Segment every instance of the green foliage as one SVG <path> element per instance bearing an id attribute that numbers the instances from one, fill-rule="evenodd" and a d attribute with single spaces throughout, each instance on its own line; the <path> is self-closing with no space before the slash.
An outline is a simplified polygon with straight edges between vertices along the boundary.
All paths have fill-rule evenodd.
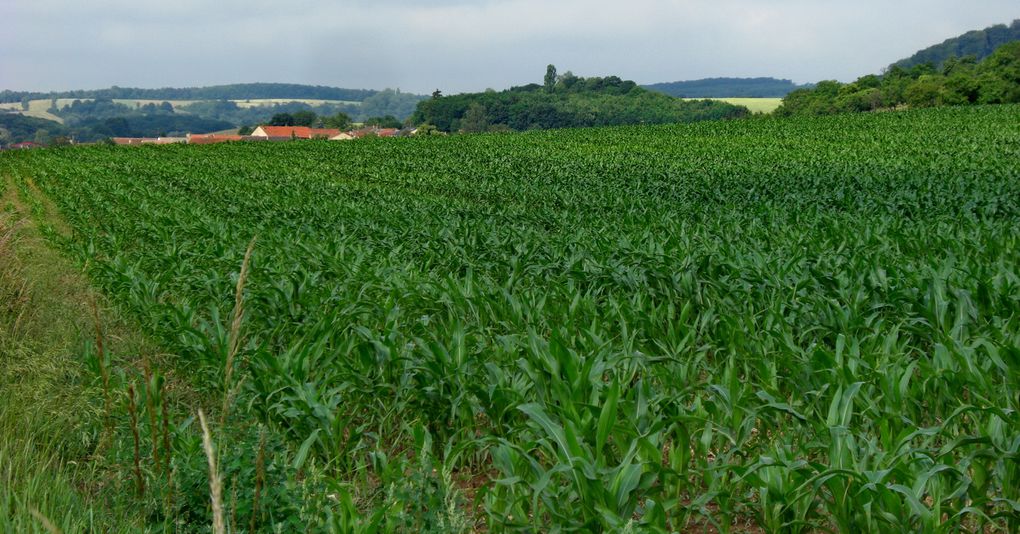
<path id="1" fill-rule="evenodd" d="M 17 113 L 6 113 L 0 112 L 0 127 L 8 132 L 8 139 L 0 141 L 5 145 L 9 142 L 14 143 L 25 141 L 34 141 L 37 131 L 43 129 L 55 135 L 65 135 L 70 131 L 59 123 L 54 121 L 27 116 Z"/>
<path id="2" fill-rule="evenodd" d="M 401 121 L 412 115 L 418 102 L 425 100 L 424 96 L 401 92 L 397 90 L 386 89 L 366 98 L 356 109 L 355 115 L 360 121 L 370 117 L 394 116 Z"/>
<path id="3" fill-rule="evenodd" d="M 823 115 L 847 112 L 858 112 L 905 106 L 917 108 L 953 105 L 1015 103 L 1020 102 L 1020 41 L 1004 45 L 979 63 L 972 57 L 948 58 L 938 70 L 930 64 L 915 65 L 908 70 L 895 65 L 882 77 L 871 75 L 863 77 L 850 84 L 828 81 L 821 82 L 813 88 L 794 91 L 785 97 L 776 114 L 781 116 L 804 115 Z"/>
<path id="4" fill-rule="evenodd" d="M 265 528 L 376 532 L 465 530 L 480 522 L 491 531 L 587 532 L 728 530 L 750 521 L 768 532 L 895 532 L 1016 531 L 1020 526 L 1020 237 L 1020 183 L 1015 162 L 1020 155 L 1020 106 L 1004 105 L 817 117 L 341 143 L 167 146 L 128 151 L 105 146 L 0 154 L 0 162 L 13 176 L 31 176 L 55 200 L 75 232 L 60 242 L 115 301 L 216 391 L 221 387 L 238 266 L 253 235 L 259 236 L 247 284 L 235 432 L 221 446 L 227 482 L 236 478 L 239 517 L 245 515 L 258 434 L 269 431 Z M 207 518 L 195 434 L 179 421 L 175 445 L 189 517 L 197 525 Z"/>
<path id="5" fill-rule="evenodd" d="M 352 125 L 352 121 L 350 116 L 342 112 L 335 113 L 335 115 L 323 118 L 323 126 L 329 128 L 333 128 L 341 130 L 346 130 L 350 129 Z"/>
<path id="6" fill-rule="evenodd" d="M 940 68 L 948 61 L 969 56 L 979 60 L 991 55 L 996 49 L 1005 44 L 1015 41 L 1020 41 L 1020 18 L 1008 26 L 1002 24 L 989 27 L 983 30 L 971 31 L 920 51 L 909 58 L 894 63 L 890 68 L 898 67 L 904 69 L 909 69 L 917 65 L 930 64 Z"/>
<path id="7" fill-rule="evenodd" d="M 292 114 L 292 126 L 303 126 L 310 127 L 315 126 L 319 119 L 317 115 L 314 112 L 302 110 L 304 111 L 299 111 Z"/>
<path id="8" fill-rule="evenodd" d="M 489 125 L 486 115 L 486 111 L 484 106 L 478 103 L 473 103 L 465 113 L 461 123 L 461 131 L 467 133 L 476 133 L 488 131 Z"/>
<path id="9" fill-rule="evenodd" d="M 381 117 L 370 117 L 364 120 L 364 126 L 375 126 L 381 128 L 402 128 L 402 122 L 392 115 L 388 115 Z"/>
<path id="10" fill-rule="evenodd" d="M 614 76 L 602 78 L 579 78 L 567 72 L 552 86 L 527 85 L 500 92 L 491 91 L 434 98 L 420 102 L 411 120 L 414 124 L 430 123 L 443 131 L 484 131 L 483 124 L 502 129 L 525 130 L 633 124 L 656 124 L 734 118 L 745 116 L 749 113 L 746 108 L 715 101 L 685 101 L 642 89 L 632 81 L 626 81 Z M 468 126 L 463 125 L 468 118 Z"/>
<path id="11" fill-rule="evenodd" d="M 551 64 L 547 66 L 546 73 L 544 77 L 544 87 L 547 92 L 552 93 L 555 89 L 558 76 L 557 75 L 557 68 Z"/>

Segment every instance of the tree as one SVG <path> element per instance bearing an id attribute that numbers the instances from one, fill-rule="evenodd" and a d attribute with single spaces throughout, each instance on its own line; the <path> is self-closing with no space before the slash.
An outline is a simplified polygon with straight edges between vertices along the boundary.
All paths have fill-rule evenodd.
<path id="1" fill-rule="evenodd" d="M 238 135 L 250 135 L 254 130 L 253 126 L 247 125 L 242 125 L 238 130 Z"/>
<path id="2" fill-rule="evenodd" d="M 401 128 L 403 123 L 391 115 L 387 115 L 382 117 L 370 117 L 363 122 L 367 126 L 373 126 L 381 128 Z"/>
<path id="3" fill-rule="evenodd" d="M 544 80 L 544 86 L 546 91 L 550 93 L 554 91 L 557 78 L 557 70 L 555 66 L 551 64 L 547 65 L 547 69 Z"/>
<path id="4" fill-rule="evenodd" d="M 351 127 L 352 123 L 350 116 L 342 112 L 338 112 L 336 115 L 324 118 L 323 121 L 324 126 L 341 130 L 346 130 Z"/>
<path id="5" fill-rule="evenodd" d="M 440 130 L 433 125 L 427 123 L 419 126 L 416 131 L 414 135 L 417 136 L 434 136 L 445 135 Z"/>
<path id="6" fill-rule="evenodd" d="M 470 105 L 461 120 L 461 131 L 465 133 L 478 133 L 487 131 L 489 124 L 486 113 L 486 108 L 481 104 L 476 102 Z"/>
<path id="7" fill-rule="evenodd" d="M 10 131 L 5 128 L 0 127 L 0 147 L 3 147 L 11 143 L 12 136 Z"/>
<path id="8" fill-rule="evenodd" d="M 437 100 L 443 97 L 441 90 L 437 88 L 432 94 L 431 96 L 433 100 Z"/>
<path id="9" fill-rule="evenodd" d="M 269 122 L 269 126 L 295 126 L 295 119 L 291 114 L 287 113 L 277 113 L 272 116 Z"/>
<path id="10" fill-rule="evenodd" d="M 41 145 L 46 145 L 50 143 L 50 134 L 48 130 L 44 129 L 40 129 L 36 131 L 34 139 L 35 142 Z"/>
<path id="11" fill-rule="evenodd" d="M 933 75 L 923 75 L 906 89 L 904 96 L 907 104 L 912 107 L 930 107 L 942 105 L 943 103 L 942 95 L 944 82 L 944 78 Z"/>
<path id="12" fill-rule="evenodd" d="M 318 119 L 317 114 L 311 111 L 305 110 L 299 111 L 292 114 L 294 126 L 308 126 L 306 127 L 314 126 Z"/>
<path id="13" fill-rule="evenodd" d="M 570 71 L 568 71 L 557 78 L 557 86 L 562 87 L 565 91 L 569 91 L 580 79 Z"/>

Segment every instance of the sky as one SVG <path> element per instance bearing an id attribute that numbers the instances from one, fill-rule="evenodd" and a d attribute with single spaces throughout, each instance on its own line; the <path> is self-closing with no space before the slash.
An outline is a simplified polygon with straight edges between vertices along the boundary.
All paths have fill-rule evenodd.
<path id="1" fill-rule="evenodd" d="M 846 81 L 874 72 L 920 49 L 967 31 L 1020 18 L 1018 0 L 623 0 L 88 0 L 0 0 L 0 89 L 40 91 L 121 87 L 180 87 L 263 81 L 374 89 L 393 88 L 425 94 L 439 88 L 447 94 L 541 82 L 547 63 L 582 76 L 617 75 L 643 84 L 721 76 L 789 78 L 799 83 L 831 79 Z"/>

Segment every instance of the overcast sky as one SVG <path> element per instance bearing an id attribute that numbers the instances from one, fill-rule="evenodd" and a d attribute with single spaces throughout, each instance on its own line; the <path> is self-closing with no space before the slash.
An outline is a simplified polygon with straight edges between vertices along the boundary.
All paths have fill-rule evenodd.
<path id="1" fill-rule="evenodd" d="M 59 90 L 80 88 L 192 86 L 259 81 L 303 83 L 356 88 L 395 88 L 424 94 L 438 88 L 449 93 L 540 82 L 548 62 L 582 76 L 614 74 L 643 83 L 725 76 L 771 76 L 805 82 L 832 79 L 847 80 L 878 71 L 895 60 L 960 33 L 1020 18 L 1019 0 L 599 0 L 50 0 L 0 0 L 0 90 Z"/>

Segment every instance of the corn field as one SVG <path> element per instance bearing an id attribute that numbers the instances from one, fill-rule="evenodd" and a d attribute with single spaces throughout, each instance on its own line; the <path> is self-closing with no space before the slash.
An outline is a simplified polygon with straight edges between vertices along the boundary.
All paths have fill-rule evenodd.
<path id="1" fill-rule="evenodd" d="M 234 474 L 238 531 L 271 531 L 286 513 L 309 531 L 722 532 L 1018 532 L 1020 524 L 1020 106 L 996 106 L 782 120 L 777 119 L 414 139 L 123 148 L 100 146 L 3 154 L 0 163 L 18 183 L 36 186 L 56 205 L 72 232 L 49 231 L 49 239 L 87 269 L 88 277 L 190 371 L 190 379 L 210 393 L 234 387 L 229 419 L 262 432 L 220 447 L 229 487 L 231 458 L 250 458 L 269 439 L 263 488 L 240 468 Z M 174 462 L 199 449 L 195 423 L 173 421 Z M 180 497 L 173 512 L 207 522 L 209 510 Z M 247 278 L 237 295 L 240 266 L 254 238 Z M 238 297 L 244 296 L 238 336 L 230 334 Z M 208 487 L 195 483 L 196 501 L 208 505 Z M 265 511 L 248 517 L 253 493 Z M 141 399 L 138 426 L 149 417 Z"/>

